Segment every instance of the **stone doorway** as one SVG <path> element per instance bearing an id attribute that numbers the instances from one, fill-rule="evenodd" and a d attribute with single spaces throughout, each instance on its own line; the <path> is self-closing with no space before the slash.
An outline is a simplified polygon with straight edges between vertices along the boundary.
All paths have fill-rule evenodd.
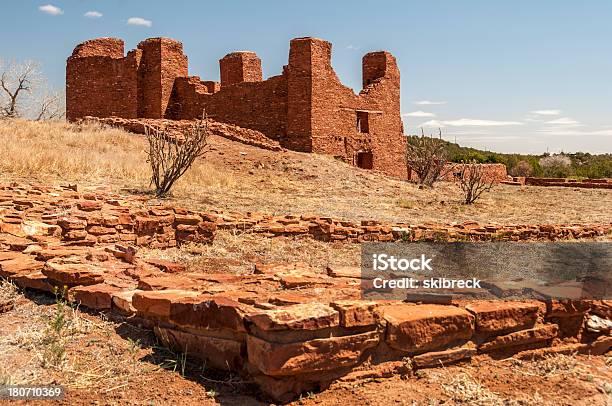
<path id="1" fill-rule="evenodd" d="M 371 151 L 358 151 L 356 157 L 356 166 L 363 169 L 373 169 L 373 155 Z"/>

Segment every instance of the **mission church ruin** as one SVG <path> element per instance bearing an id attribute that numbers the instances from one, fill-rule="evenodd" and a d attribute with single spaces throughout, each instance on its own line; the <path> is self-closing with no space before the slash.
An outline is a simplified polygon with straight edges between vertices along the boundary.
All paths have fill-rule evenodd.
<path id="1" fill-rule="evenodd" d="M 138 44 L 137 48 L 124 55 L 124 41 L 116 38 L 98 38 L 79 44 L 67 60 L 66 79 L 66 104 L 68 120 L 75 121 L 90 116 L 103 118 L 107 117 L 188 120 L 199 118 L 203 110 L 213 120 L 256 130 L 290 150 L 328 154 L 365 169 L 376 169 L 391 175 L 405 178 L 407 174 L 404 153 L 405 141 L 400 113 L 400 74 L 395 58 L 388 51 L 368 52 L 362 59 L 362 89 L 358 94 L 342 84 L 331 66 L 331 44 L 323 39 L 307 37 L 291 39 L 288 62 L 281 74 L 264 80 L 262 76 L 261 59 L 253 52 L 245 51 L 229 53 L 219 60 L 221 82 L 205 81 L 188 73 L 188 59 L 180 42 L 166 38 L 150 38 Z"/>

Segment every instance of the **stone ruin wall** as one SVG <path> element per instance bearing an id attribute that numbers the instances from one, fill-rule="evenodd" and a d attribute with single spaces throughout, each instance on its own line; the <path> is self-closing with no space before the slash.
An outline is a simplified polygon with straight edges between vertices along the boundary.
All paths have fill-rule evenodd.
<path id="1" fill-rule="evenodd" d="M 299 95 L 307 101 L 311 97 L 311 114 L 300 122 L 296 121 L 295 125 L 311 125 L 311 151 L 324 153 L 335 156 L 355 165 L 370 169 L 380 170 L 395 176 L 406 177 L 406 169 L 404 155 L 404 144 L 403 127 L 400 116 L 400 74 L 394 57 L 387 52 L 374 52 L 366 54 L 362 61 L 363 89 L 358 95 L 341 83 L 331 65 L 331 43 L 322 40 L 306 38 L 291 41 L 289 73 L 294 86 L 303 86 L 304 80 L 308 85 L 305 95 Z M 364 153 L 372 152 L 371 164 L 358 162 L 359 152 Z M 357 126 L 357 116 L 361 117 L 362 124 L 361 132 Z M 293 78 L 299 74 L 308 76 L 304 78 Z M 298 134 L 302 131 L 298 128 L 294 133 Z"/>
<path id="2" fill-rule="evenodd" d="M 67 62 L 66 77 L 66 111 L 68 121 L 74 121 L 86 115 L 91 115 L 103 117 L 110 116 L 115 116 L 127 118 L 134 118 L 138 116 L 138 69 L 142 56 L 142 50 L 138 49 L 130 52 L 124 57 L 124 44 L 122 40 L 111 38 L 101 38 L 82 43 L 76 47 Z"/>
<path id="3" fill-rule="evenodd" d="M 102 38 L 88 41 L 77 46 L 67 62 L 67 118 L 73 121 L 89 116 L 99 117 L 144 118 L 187 120 L 200 117 L 203 110 L 214 120 L 259 131 L 286 148 L 298 151 L 330 154 L 355 165 L 402 177 L 406 176 L 403 152 L 403 128 L 400 116 L 399 71 L 394 57 L 386 52 L 372 52 L 363 57 L 363 89 L 358 95 L 341 83 L 331 65 L 331 44 L 324 40 L 308 37 L 291 40 L 289 60 L 281 75 L 262 80 L 261 62 L 255 53 L 246 51 L 230 53 L 220 60 L 221 82 L 203 81 L 198 76 L 188 76 L 187 60 L 180 42 L 165 38 L 151 38 L 142 42 L 125 56 L 123 40 L 113 38 Z M 358 119 L 362 124 L 358 130 Z"/>
<path id="4" fill-rule="evenodd" d="M 563 187 L 586 188 L 612 189 L 612 179 L 583 179 L 583 180 L 563 178 L 540 178 L 528 177 L 526 178 L 522 178 L 522 184 L 534 186 L 552 186 Z"/>
<path id="5" fill-rule="evenodd" d="M 582 188 L 599 189 L 612 189 L 612 179 L 607 178 L 597 179 L 592 179 L 588 178 L 583 180 L 568 178 L 540 178 L 532 177 L 514 176 L 511 180 L 507 180 L 500 183 L 515 186 L 537 186 Z"/>
<path id="6" fill-rule="evenodd" d="M 508 177 L 506 165 L 499 163 L 495 163 L 493 164 L 478 164 L 484 173 L 484 177 L 487 181 L 497 183 L 508 183 Z M 442 180 L 447 181 L 458 181 L 457 175 L 460 171 L 460 164 L 454 163 L 448 163 L 443 171 L 444 173 Z M 408 179 L 412 181 L 418 181 L 418 175 L 412 170 L 408 170 Z"/>
<path id="7" fill-rule="evenodd" d="M 130 119 L 141 117 L 156 118 L 164 118 L 176 76 L 187 76 L 187 57 L 183 55 L 182 43 L 164 38 L 152 38 L 139 43 L 137 49 L 129 51 L 124 57 L 124 41 L 114 38 L 99 38 L 79 44 L 67 60 L 66 77 L 66 111 L 68 121 L 75 121 L 85 116 L 108 117 L 118 117 Z"/>

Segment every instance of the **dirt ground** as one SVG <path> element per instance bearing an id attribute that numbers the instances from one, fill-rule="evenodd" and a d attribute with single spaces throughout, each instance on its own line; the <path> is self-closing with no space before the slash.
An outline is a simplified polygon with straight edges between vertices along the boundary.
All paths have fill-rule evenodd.
<path id="1" fill-rule="evenodd" d="M 90 314 L 57 302 L 53 296 L 19 292 L 11 284 L 3 283 L 0 287 L 0 302 L 12 304 L 0 312 L 0 384 L 52 384 L 66 386 L 66 397 L 58 404 L 141 405 L 213 404 L 228 405 L 262 405 L 269 404 L 257 391 L 254 385 L 228 373 L 208 370 L 204 365 L 196 364 L 180 355 L 160 348 L 152 334 L 122 320 L 108 320 L 103 313 Z M 419 371 L 413 376 L 335 382 L 329 389 L 320 393 L 307 393 L 291 404 L 298 405 L 382 405 L 395 404 L 418 405 L 607 405 L 612 404 L 612 357 L 594 357 L 557 355 L 537 361 L 523 361 L 512 359 L 494 361 L 484 356 L 474 359 L 472 363 Z M 26 404 L 22 402 L 0 401 L 0 404 Z"/>

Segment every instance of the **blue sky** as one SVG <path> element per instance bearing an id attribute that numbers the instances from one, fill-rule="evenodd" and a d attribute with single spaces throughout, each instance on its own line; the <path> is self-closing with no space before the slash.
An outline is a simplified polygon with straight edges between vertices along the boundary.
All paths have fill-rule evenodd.
<path id="1" fill-rule="evenodd" d="M 262 60 L 265 77 L 278 74 L 287 62 L 289 39 L 301 36 L 317 36 L 333 42 L 333 66 L 343 82 L 359 91 L 361 79 L 361 57 L 366 52 L 382 49 L 392 52 L 397 58 L 402 76 L 402 109 L 406 132 L 435 132 L 441 126 L 444 138 L 465 145 L 503 152 L 586 151 L 597 153 L 612 153 L 612 1 L 524 0 L 493 1 L 461 0 L 383 1 L 265 1 L 186 1 L 94 0 L 2 1 L 3 18 L 0 27 L 0 59 L 39 59 L 52 84 L 57 87 L 64 87 L 65 60 L 76 44 L 90 38 L 112 36 L 123 38 L 129 50 L 146 37 L 167 36 L 183 41 L 190 64 L 190 74 L 217 81 L 219 76 L 218 59 L 234 50 L 254 50 Z"/>

